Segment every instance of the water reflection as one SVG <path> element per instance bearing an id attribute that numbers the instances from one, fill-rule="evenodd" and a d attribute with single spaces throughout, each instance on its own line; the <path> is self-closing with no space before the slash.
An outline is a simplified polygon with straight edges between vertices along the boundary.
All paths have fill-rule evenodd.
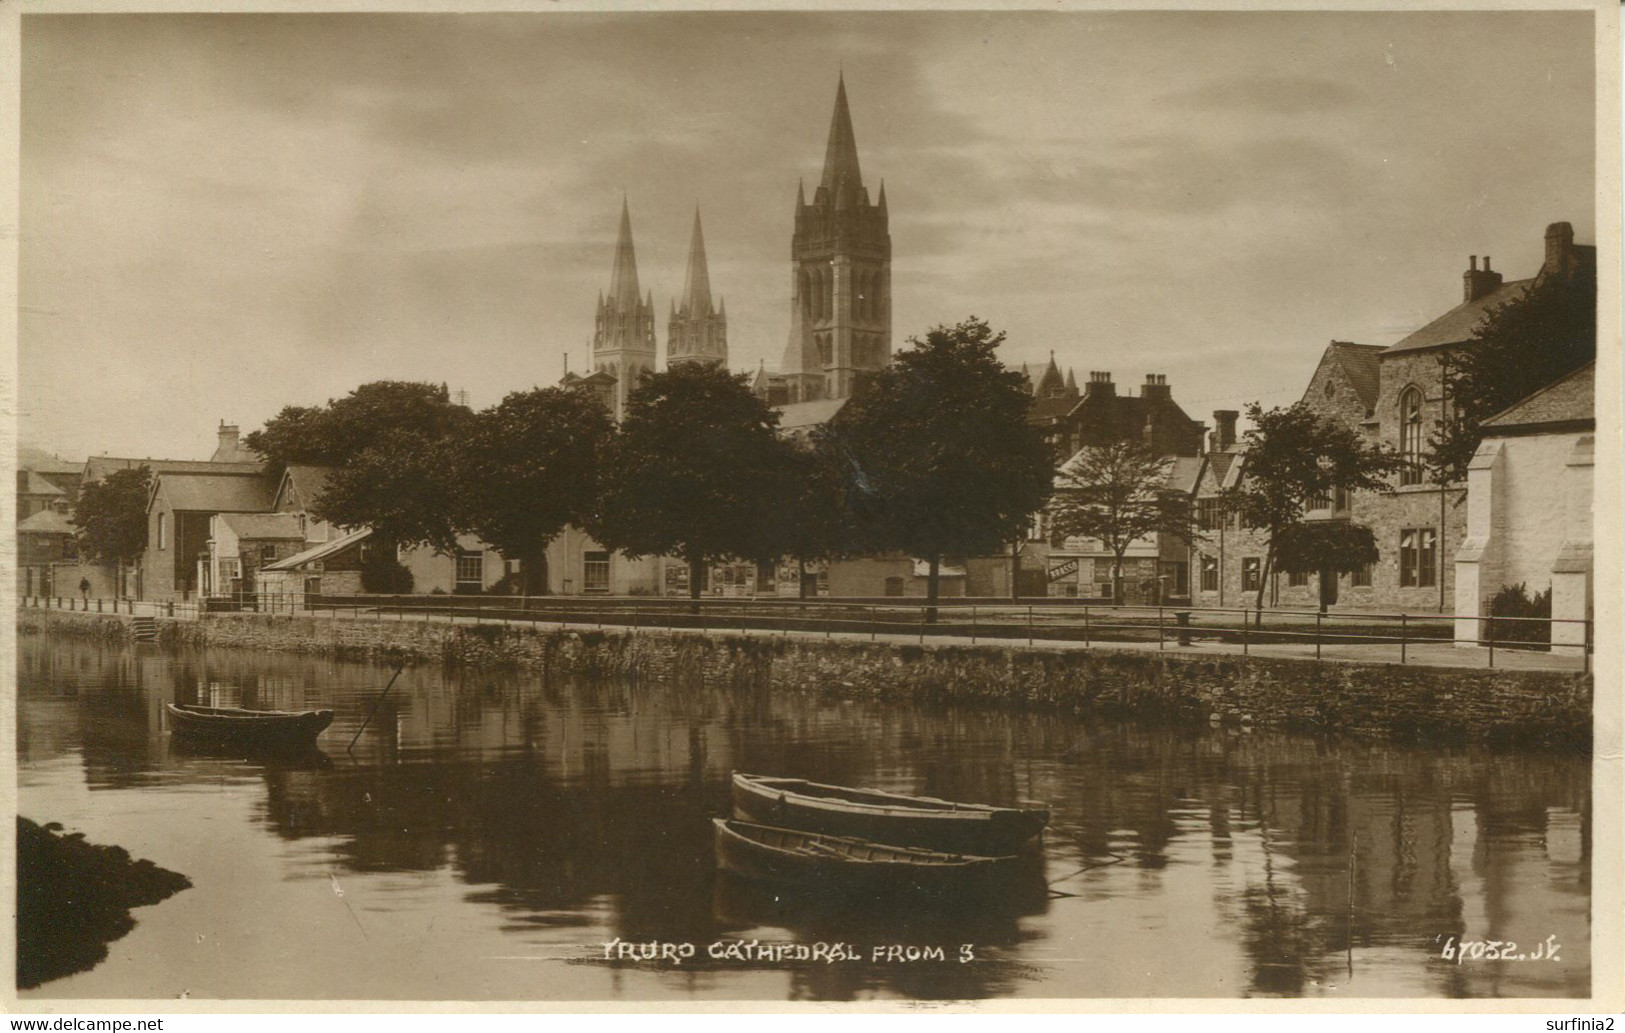
<path id="1" fill-rule="evenodd" d="M 19 639 L 19 750 L 22 814 L 65 823 L 192 875 L 200 909 L 211 891 L 275 911 L 291 927 L 320 924 L 342 879 L 348 916 L 330 941 L 277 942 L 273 930 L 257 938 L 279 960 L 255 983 L 257 996 L 660 998 L 675 995 L 851 1000 L 865 997 L 1363 995 L 1447 996 L 1582 995 L 1589 991 L 1589 766 L 1583 758 L 1460 749 L 1430 752 L 1262 734 L 850 701 L 703 685 L 545 680 L 531 673 L 408 669 L 380 703 L 391 669 L 302 657 L 230 651 L 172 652 L 24 636 Z M 742 885 L 713 871 L 710 817 L 726 812 L 732 769 L 1009 805 L 1042 799 L 1054 812 L 1035 877 L 1051 886 L 1015 909 L 855 914 Z M 608 966 L 591 962 L 597 945 L 613 938 L 707 943 L 725 938 L 974 945 L 974 963 Z M 164 701 L 290 710 L 329 707 L 338 713 L 315 756 L 245 758 L 182 752 L 165 730 Z M 224 951 L 201 960 L 155 948 L 43 990 L 92 996 L 144 996 L 180 968 L 235 995 L 244 958 Z M 1562 963 L 1459 966 L 1440 961 L 1436 937 L 1542 939 L 1552 934 L 1565 945 Z M 179 942 L 181 904 L 137 915 L 156 943 Z M 354 965 L 350 935 L 381 960 Z M 369 923 L 397 930 L 389 943 L 366 931 Z M 455 916 L 438 887 L 455 885 Z"/>

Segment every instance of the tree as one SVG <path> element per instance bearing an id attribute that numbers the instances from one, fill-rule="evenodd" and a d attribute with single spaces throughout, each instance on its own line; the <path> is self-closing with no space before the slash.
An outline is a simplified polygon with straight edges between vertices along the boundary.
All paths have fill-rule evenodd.
<path id="1" fill-rule="evenodd" d="M 1334 521 L 1315 521 L 1293 524 L 1283 528 L 1275 547 L 1277 568 L 1290 574 L 1340 575 L 1354 572 L 1378 559 L 1379 553 L 1373 532 L 1366 526 L 1338 520 Z M 1325 611 L 1329 598 L 1328 586 L 1323 582 L 1320 587 L 1320 608 Z"/>
<path id="2" fill-rule="evenodd" d="M 1240 514 L 1245 525 L 1264 531 L 1267 540 L 1256 606 L 1260 611 L 1271 575 L 1286 558 L 1295 570 L 1350 569 L 1375 557 L 1364 552 L 1356 530 L 1334 533 L 1306 530 L 1303 518 L 1315 499 L 1329 497 L 1339 488 L 1349 492 L 1388 490 L 1388 478 L 1405 464 L 1392 449 L 1367 444 L 1357 431 L 1340 423 L 1323 420 L 1302 402 L 1265 412 L 1256 401 L 1246 411 L 1254 426 L 1243 435 L 1245 465 L 1240 482 L 1223 496 L 1228 507 Z"/>
<path id="3" fill-rule="evenodd" d="M 81 553 L 99 562 L 113 564 L 132 564 L 145 551 L 148 530 L 147 509 L 152 483 L 151 468 L 143 466 L 113 471 L 103 478 L 83 484 L 79 490 L 71 522 L 79 528 L 76 536 Z"/>
<path id="4" fill-rule="evenodd" d="M 602 405 L 584 391 L 549 388 L 510 393 L 502 402 L 475 415 L 454 450 L 452 464 L 458 499 L 457 527 L 473 532 L 508 557 L 521 561 L 525 594 L 546 594 L 546 546 L 569 524 L 582 522 L 593 507 L 601 454 L 613 431 L 613 423 Z"/>
<path id="5" fill-rule="evenodd" d="M 451 403 L 445 385 L 396 381 L 378 381 L 359 386 L 346 397 L 329 401 L 325 407 L 286 407 L 262 429 L 247 435 L 246 444 L 276 465 L 308 463 L 335 467 L 320 497 L 310 501 L 313 513 L 339 526 L 372 528 L 375 548 L 392 557 L 396 545 L 428 545 L 446 551 L 455 548 L 458 488 L 451 479 L 456 445 L 473 415 L 465 407 Z"/>
<path id="6" fill-rule="evenodd" d="M 1054 531 L 1058 536 L 1076 536 L 1098 540 L 1113 556 L 1113 604 L 1123 605 L 1122 567 L 1124 555 L 1133 543 L 1158 533 L 1189 538 L 1191 520 L 1188 500 L 1168 491 L 1166 480 L 1173 461 L 1158 456 L 1134 441 L 1121 441 L 1104 446 L 1083 448 L 1062 466 L 1057 475 L 1055 493 L 1051 506 Z"/>
<path id="7" fill-rule="evenodd" d="M 631 394 L 620 426 L 600 458 L 600 491 L 596 512 L 588 515 L 586 528 L 600 543 L 631 556 L 676 555 L 689 563 L 690 597 L 699 598 L 707 562 L 727 558 L 761 561 L 775 559 L 772 524 L 764 516 L 783 501 L 790 487 L 791 446 L 777 436 L 777 414 L 749 390 L 746 379 L 711 363 L 684 363 L 663 372 L 646 374 Z"/>
<path id="8" fill-rule="evenodd" d="M 807 598 L 808 579 L 806 570 L 808 562 L 844 554 L 851 535 L 845 519 L 846 513 L 844 494 L 846 487 L 839 458 L 830 449 L 827 434 L 819 430 L 806 441 L 789 443 L 785 473 L 787 487 L 783 498 L 761 516 L 771 524 L 769 531 L 776 554 L 796 559 L 798 571 L 798 597 Z"/>
<path id="9" fill-rule="evenodd" d="M 973 316 L 953 327 L 938 326 L 899 355 L 844 407 L 830 428 L 831 447 L 846 462 L 847 494 L 861 545 L 872 549 L 900 551 L 928 561 L 927 620 L 934 620 L 942 557 L 998 554 L 1024 529 L 1049 496 L 1054 471 L 1052 457 L 1040 431 L 1026 420 L 1031 400 L 1021 374 L 1005 369 L 994 352 L 1006 338 Z"/>
<path id="10" fill-rule="evenodd" d="M 1435 483 L 1460 483 L 1481 439 L 1481 423 L 1542 387 L 1593 361 L 1596 355 L 1596 318 L 1597 288 L 1594 269 L 1567 276 L 1542 276 L 1522 296 L 1494 308 L 1478 326 L 1470 342 L 1449 354 L 1444 361 L 1445 390 L 1451 403 L 1430 442 L 1429 464 Z"/>

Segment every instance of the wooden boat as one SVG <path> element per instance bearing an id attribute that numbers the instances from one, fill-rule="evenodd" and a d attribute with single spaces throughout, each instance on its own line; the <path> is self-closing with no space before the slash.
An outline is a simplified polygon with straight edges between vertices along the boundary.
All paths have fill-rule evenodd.
<path id="1" fill-rule="evenodd" d="M 334 712 L 330 710 L 296 712 L 251 710 L 165 703 L 175 734 L 190 741 L 283 748 L 313 745 L 319 735 L 334 720 Z"/>
<path id="2" fill-rule="evenodd" d="M 734 773 L 732 783 L 732 799 L 735 817 L 758 823 L 865 840 L 982 855 L 1013 854 L 1047 825 L 1050 812 L 1042 807 L 1006 808 L 821 784 L 805 780 Z"/>
<path id="3" fill-rule="evenodd" d="M 911 847 L 879 844 L 852 837 L 835 836 L 719 818 L 713 820 L 716 857 L 719 868 L 736 876 L 846 900 L 857 898 L 882 902 L 902 895 L 936 897 L 941 903 L 953 903 L 969 893 L 1000 889 L 1009 883 L 1017 868 L 1018 858 L 962 855 Z"/>

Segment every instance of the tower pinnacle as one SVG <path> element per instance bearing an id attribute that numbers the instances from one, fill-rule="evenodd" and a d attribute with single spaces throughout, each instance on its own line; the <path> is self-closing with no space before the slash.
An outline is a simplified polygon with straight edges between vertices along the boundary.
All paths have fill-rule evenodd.
<path id="1" fill-rule="evenodd" d="M 844 180 L 855 197 L 862 186 L 861 172 L 844 83 L 844 74 L 840 80 L 827 145 L 821 185 L 834 198 Z"/>

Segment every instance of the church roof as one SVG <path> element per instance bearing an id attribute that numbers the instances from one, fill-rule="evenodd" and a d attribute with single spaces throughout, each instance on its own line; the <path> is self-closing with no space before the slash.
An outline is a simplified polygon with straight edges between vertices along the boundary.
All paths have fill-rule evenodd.
<path id="1" fill-rule="evenodd" d="M 1486 436 L 1509 433 L 1515 428 L 1530 428 L 1545 425 L 1595 421 L 1595 363 L 1592 362 L 1546 386 L 1485 421 L 1480 427 Z"/>
<path id="2" fill-rule="evenodd" d="M 826 151 L 821 186 L 828 190 L 831 201 L 835 200 L 843 183 L 855 194 L 863 188 L 856 144 L 842 74 L 839 83 Z"/>
<path id="3" fill-rule="evenodd" d="M 1406 352 L 1463 343 L 1472 339 L 1475 330 L 1488 314 L 1499 306 L 1522 297 L 1533 283 L 1533 278 L 1506 283 L 1474 300 L 1463 302 L 1386 349 L 1386 353 Z"/>
<path id="4" fill-rule="evenodd" d="M 1367 410 L 1373 410 L 1377 403 L 1379 390 L 1379 372 L 1377 355 L 1385 350 L 1383 346 L 1334 341 L 1328 345 L 1328 356 L 1339 365 Z"/>
<path id="5" fill-rule="evenodd" d="M 776 407 L 780 415 L 779 426 L 780 431 L 794 431 L 824 424 L 834 417 L 846 404 L 847 398 L 828 398 L 792 403 Z"/>
<path id="6" fill-rule="evenodd" d="M 636 308 L 641 302 L 634 247 L 627 201 L 624 197 L 608 299 L 612 307 L 624 311 Z"/>

